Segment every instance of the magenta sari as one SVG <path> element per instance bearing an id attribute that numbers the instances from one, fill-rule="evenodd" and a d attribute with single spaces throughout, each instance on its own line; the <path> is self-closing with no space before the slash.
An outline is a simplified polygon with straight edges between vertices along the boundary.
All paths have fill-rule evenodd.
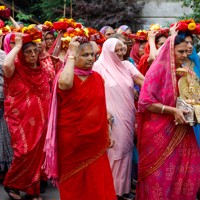
<path id="1" fill-rule="evenodd" d="M 158 114 L 150 112 L 146 109 L 153 103 L 161 103 L 165 105 L 175 107 L 176 99 L 178 95 L 174 58 L 174 38 L 170 37 L 165 43 L 156 59 L 151 66 L 146 75 L 144 84 L 140 94 L 139 105 L 138 139 L 139 161 L 139 177 L 137 189 L 137 195 L 136 199 L 141 200 L 195 200 L 200 181 L 200 155 L 193 131 L 192 127 L 188 125 L 181 125 L 175 126 L 173 116 L 165 114 Z"/>

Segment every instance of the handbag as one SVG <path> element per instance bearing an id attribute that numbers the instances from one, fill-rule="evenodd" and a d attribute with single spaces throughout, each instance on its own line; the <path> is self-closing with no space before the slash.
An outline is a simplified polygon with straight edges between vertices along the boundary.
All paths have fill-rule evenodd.
<path id="1" fill-rule="evenodd" d="M 186 113 L 184 113 L 184 116 L 186 120 L 189 124 L 190 126 L 194 126 L 197 122 L 196 116 L 195 114 L 195 110 L 193 106 L 187 103 L 180 97 L 178 97 L 176 103 L 176 108 L 183 110 L 189 111 Z"/>

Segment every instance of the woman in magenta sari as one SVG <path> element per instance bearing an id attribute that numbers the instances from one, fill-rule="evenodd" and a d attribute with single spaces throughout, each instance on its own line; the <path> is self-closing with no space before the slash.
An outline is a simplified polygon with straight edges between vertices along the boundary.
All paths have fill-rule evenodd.
<path id="1" fill-rule="evenodd" d="M 170 36 L 162 48 L 156 59 L 147 73 L 145 77 L 145 81 L 140 94 L 139 103 L 138 141 L 139 159 L 139 176 L 136 199 L 141 200 L 184 200 L 195 200 L 200 182 L 200 154 L 192 127 L 187 124 L 183 114 L 186 111 L 175 108 L 176 100 L 178 94 L 177 79 L 175 71 L 177 67 L 181 67 L 187 56 L 187 45 L 185 41 L 178 36 Z"/>

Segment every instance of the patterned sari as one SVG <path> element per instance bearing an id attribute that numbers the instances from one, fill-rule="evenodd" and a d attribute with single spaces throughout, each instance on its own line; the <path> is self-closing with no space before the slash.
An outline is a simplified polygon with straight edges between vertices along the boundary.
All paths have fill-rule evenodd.
<path id="1" fill-rule="evenodd" d="M 188 125 L 181 125 L 175 126 L 173 115 L 163 114 L 158 114 L 150 112 L 146 108 L 155 103 L 160 103 L 164 105 L 175 107 L 176 99 L 178 95 L 174 58 L 174 38 L 172 37 L 167 39 L 167 40 L 156 59 L 152 64 L 145 77 L 145 81 L 140 94 L 139 105 L 138 138 L 139 162 L 139 177 L 137 189 L 137 195 L 136 199 L 141 200 L 183 200 L 195 200 L 200 181 L 200 155 L 192 127 Z"/>
<path id="2" fill-rule="evenodd" d="M 4 182 L 4 186 L 11 188 L 17 189 L 31 195 L 40 193 L 40 181 L 41 167 L 44 157 L 43 149 L 46 133 L 46 128 L 50 95 L 49 78 L 47 74 L 41 65 L 33 69 L 29 67 L 25 60 L 21 51 L 18 53 L 18 59 L 15 63 L 15 70 L 13 76 L 10 78 L 5 78 L 5 118 L 7 122 L 11 136 L 12 147 L 14 151 L 14 157 Z"/>

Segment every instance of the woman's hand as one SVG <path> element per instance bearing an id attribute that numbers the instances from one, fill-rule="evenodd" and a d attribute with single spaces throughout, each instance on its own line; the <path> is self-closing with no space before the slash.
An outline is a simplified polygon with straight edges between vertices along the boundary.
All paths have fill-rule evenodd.
<path id="1" fill-rule="evenodd" d="M 175 121 L 174 119 L 175 125 L 182 124 L 188 124 L 188 123 L 185 118 L 184 115 L 184 113 L 188 113 L 188 111 L 179 109 L 177 108 L 175 108 L 174 111 L 174 115 Z"/>
<path id="2" fill-rule="evenodd" d="M 156 36 L 158 32 L 159 31 L 151 30 L 149 31 L 148 32 L 148 36 L 149 40 L 152 39 L 154 39 L 154 41 Z"/>
<path id="3" fill-rule="evenodd" d="M 72 38 L 69 44 L 69 49 L 68 47 L 69 55 L 70 56 L 75 56 L 76 58 L 77 54 L 80 44 L 78 41 L 78 38 L 80 37 L 76 36 Z"/>
<path id="4" fill-rule="evenodd" d="M 175 23 L 170 29 L 170 34 L 176 36 L 178 33 L 178 25 L 179 27 L 178 23 Z"/>
<path id="5" fill-rule="evenodd" d="M 23 39 L 22 41 L 23 34 L 21 33 L 15 33 L 15 47 L 21 48 L 23 44 Z"/>

